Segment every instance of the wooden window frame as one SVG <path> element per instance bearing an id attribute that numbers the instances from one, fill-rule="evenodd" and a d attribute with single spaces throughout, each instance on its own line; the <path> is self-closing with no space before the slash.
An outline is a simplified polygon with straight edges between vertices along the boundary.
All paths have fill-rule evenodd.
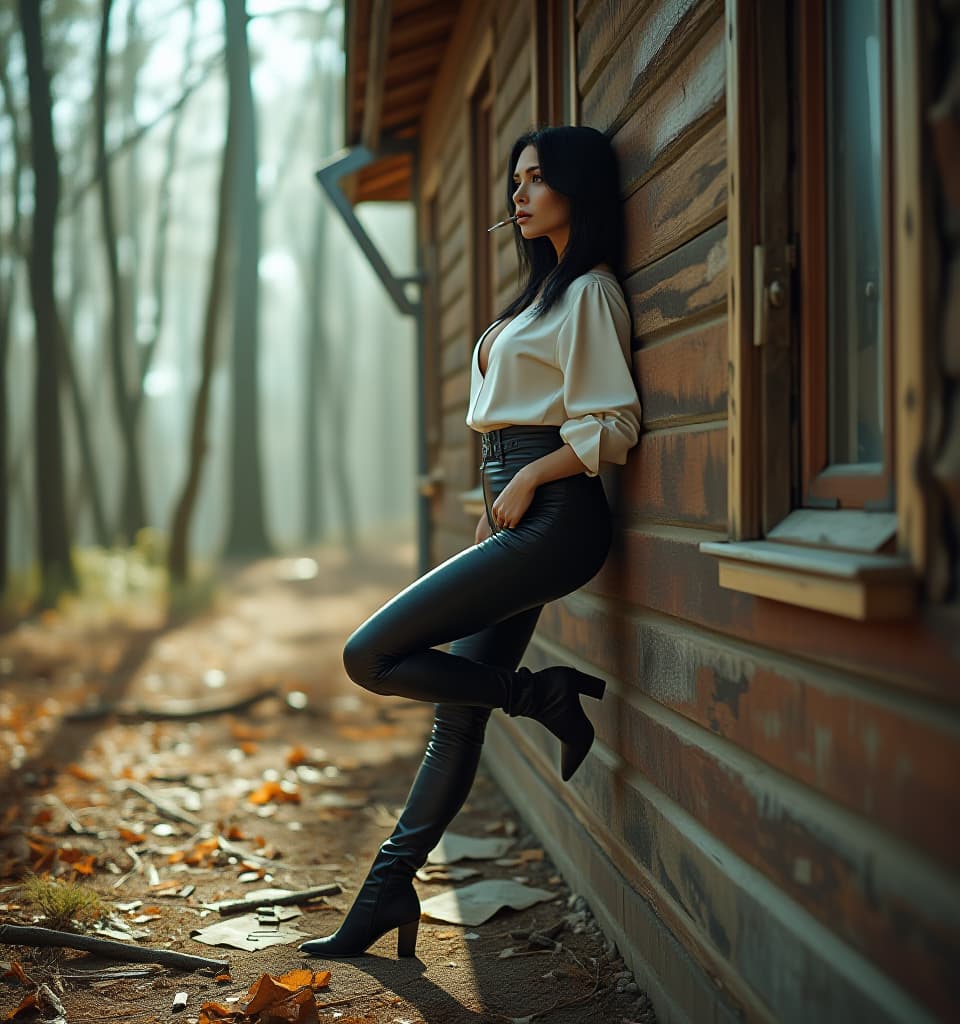
<path id="1" fill-rule="evenodd" d="M 913 470 L 921 450 L 926 393 L 923 366 L 923 340 L 927 335 L 923 262 L 925 225 L 921 192 L 922 124 L 918 11 L 913 4 L 890 4 L 888 67 L 884 69 L 890 80 L 894 179 L 883 195 L 892 211 L 886 236 L 889 278 L 887 360 L 895 405 L 888 420 L 888 442 L 896 487 L 892 512 L 849 509 L 810 510 L 794 492 L 794 479 L 815 481 L 819 437 L 796 439 L 789 409 L 799 364 L 791 342 L 795 328 L 790 309 L 801 306 L 810 330 L 823 309 L 822 290 L 811 314 L 808 271 L 799 302 L 793 302 L 793 271 L 797 265 L 797 245 L 787 235 L 787 218 L 777 211 L 788 181 L 783 137 L 787 116 L 770 117 L 769 104 L 786 95 L 788 58 L 770 40 L 786 39 L 785 0 L 726 0 L 728 179 L 728 326 L 729 348 L 728 437 L 728 542 L 702 542 L 700 551 L 718 558 L 721 587 L 860 620 L 903 618 L 914 613 L 925 568 L 927 541 L 923 493 Z M 824 239 L 798 239 L 805 266 L 822 264 Z M 869 543 L 856 543 L 857 525 L 870 525 Z M 805 351 L 808 380 L 817 354 Z M 870 496 L 846 491 L 849 501 Z"/>
<path id="2" fill-rule="evenodd" d="M 531 65 L 531 106 L 536 125 L 562 125 L 564 115 L 563 74 L 564 30 L 563 15 L 567 0 L 529 0 L 531 35 L 530 45 Z"/>
<path id="3" fill-rule="evenodd" d="M 892 510 L 894 495 L 893 473 L 895 432 L 892 297 L 893 266 L 892 225 L 893 176 L 891 75 L 886 73 L 892 66 L 890 30 L 892 0 L 882 0 L 881 47 L 882 126 L 885 138 L 881 169 L 881 223 L 884 403 L 884 461 L 880 473 L 844 473 L 828 467 L 828 445 L 826 408 L 828 313 L 828 265 L 822 255 L 826 249 L 827 201 L 825 188 L 827 173 L 825 98 L 826 71 L 825 0 L 808 0 L 796 5 L 798 46 L 800 55 L 798 79 L 799 105 L 799 189 L 801 326 L 801 481 L 802 507 Z"/>

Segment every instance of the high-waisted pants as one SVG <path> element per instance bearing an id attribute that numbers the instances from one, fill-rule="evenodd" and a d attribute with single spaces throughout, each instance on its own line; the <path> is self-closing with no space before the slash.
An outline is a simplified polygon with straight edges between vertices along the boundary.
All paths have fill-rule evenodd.
<path id="1" fill-rule="evenodd" d="M 435 703 L 435 717 L 425 754 L 394 832 L 381 847 L 381 852 L 420 868 L 467 797 L 476 774 L 490 710 L 505 707 L 510 676 L 517 669 L 544 604 L 577 589 L 598 573 L 611 544 L 611 517 L 601 479 L 581 473 L 539 485 L 522 520 L 513 528 L 498 528 L 491 519 L 493 502 L 521 467 L 563 446 L 557 427 L 512 426 L 485 434 L 481 478 L 488 523 L 494 532 L 482 542 L 456 554 L 412 583 L 361 625 L 348 639 L 342 658 L 349 677 L 375 693 L 405 696 Z M 434 649 L 449 642 L 449 652 Z"/>

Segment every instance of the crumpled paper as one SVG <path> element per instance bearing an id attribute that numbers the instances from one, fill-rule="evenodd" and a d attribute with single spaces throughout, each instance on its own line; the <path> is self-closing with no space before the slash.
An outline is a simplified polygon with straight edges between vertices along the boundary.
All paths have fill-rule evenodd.
<path id="1" fill-rule="evenodd" d="M 430 898 L 421 903 L 421 915 L 453 924 L 480 925 L 505 906 L 523 910 L 538 902 L 556 899 L 557 893 L 531 887 L 510 880 L 497 879 L 480 881 Z"/>
<path id="2" fill-rule="evenodd" d="M 190 934 L 195 941 L 212 946 L 224 946 L 249 951 L 258 951 L 277 944 L 287 944 L 296 942 L 304 937 L 304 933 L 287 922 L 303 914 L 297 907 L 276 906 L 262 909 L 257 912 L 235 916 L 212 924 L 204 928 L 192 930 Z"/>
<path id="3" fill-rule="evenodd" d="M 465 858 L 476 859 L 493 859 L 504 856 L 515 842 L 513 838 L 485 837 L 473 837 L 451 832 L 445 832 L 438 843 L 428 855 L 427 862 L 433 864 L 448 864 Z"/>

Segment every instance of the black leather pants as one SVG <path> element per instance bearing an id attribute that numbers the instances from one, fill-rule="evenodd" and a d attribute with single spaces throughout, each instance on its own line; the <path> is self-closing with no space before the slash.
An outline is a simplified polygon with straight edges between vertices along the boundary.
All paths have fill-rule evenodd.
<path id="1" fill-rule="evenodd" d="M 611 519 L 601 479 L 580 474 L 541 484 L 521 521 L 512 530 L 495 527 L 490 512 L 494 500 L 521 467 L 564 445 L 556 427 L 514 426 L 486 435 L 481 473 L 487 516 L 494 535 L 448 559 L 403 590 L 359 627 L 346 642 L 343 662 L 352 680 L 377 693 L 398 695 L 435 703 L 435 717 L 428 746 L 395 831 L 380 849 L 419 868 L 463 803 L 474 781 L 490 710 L 505 706 L 509 678 L 519 665 L 544 604 L 579 588 L 595 575 L 606 558 L 611 542 Z M 450 642 L 449 653 L 434 649 Z"/>

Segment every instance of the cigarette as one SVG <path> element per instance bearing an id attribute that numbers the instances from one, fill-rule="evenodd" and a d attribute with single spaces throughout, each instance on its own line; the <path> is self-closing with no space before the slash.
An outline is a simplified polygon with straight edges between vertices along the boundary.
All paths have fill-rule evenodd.
<path id="1" fill-rule="evenodd" d="M 499 222 L 493 225 L 487 229 L 488 232 L 516 221 L 518 215 L 515 215 L 505 220 Z"/>

